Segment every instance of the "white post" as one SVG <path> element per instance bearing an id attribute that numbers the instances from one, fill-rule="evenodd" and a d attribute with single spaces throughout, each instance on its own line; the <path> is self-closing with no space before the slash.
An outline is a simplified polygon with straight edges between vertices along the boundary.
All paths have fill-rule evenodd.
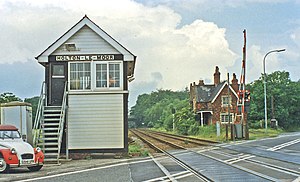
<path id="1" fill-rule="evenodd" d="M 203 127 L 203 112 L 200 112 L 201 116 L 201 127 Z"/>
<path id="2" fill-rule="evenodd" d="M 173 115 L 173 133 L 175 130 L 175 114 L 171 114 Z"/>

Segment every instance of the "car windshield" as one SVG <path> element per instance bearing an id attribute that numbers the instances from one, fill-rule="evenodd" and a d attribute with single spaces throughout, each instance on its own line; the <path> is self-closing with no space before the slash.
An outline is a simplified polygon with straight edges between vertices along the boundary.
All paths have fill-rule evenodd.
<path id="1" fill-rule="evenodd" d="M 21 138 L 19 132 L 17 131 L 1 131 L 0 129 L 0 138 L 4 139 L 7 138 L 11 138 L 12 139 L 17 138 Z"/>

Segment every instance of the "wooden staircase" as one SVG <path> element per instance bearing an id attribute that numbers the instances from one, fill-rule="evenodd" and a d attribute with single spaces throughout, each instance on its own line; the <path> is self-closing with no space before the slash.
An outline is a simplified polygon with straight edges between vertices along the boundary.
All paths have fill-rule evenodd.
<path id="1" fill-rule="evenodd" d="M 59 139 L 60 133 L 60 123 L 62 115 L 60 106 L 45 106 L 43 112 L 43 116 L 41 124 L 41 131 L 39 140 L 37 146 L 38 146 L 43 150 L 45 157 L 45 161 L 48 162 L 54 162 L 59 161 L 60 151 L 60 143 Z"/>

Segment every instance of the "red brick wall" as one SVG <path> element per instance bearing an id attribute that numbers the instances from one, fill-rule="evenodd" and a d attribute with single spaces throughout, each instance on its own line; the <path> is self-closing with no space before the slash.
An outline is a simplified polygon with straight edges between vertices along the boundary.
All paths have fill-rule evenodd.
<path id="1" fill-rule="evenodd" d="M 227 96 L 228 94 L 228 88 L 226 85 L 218 96 L 212 104 L 211 102 L 205 103 L 196 103 L 195 98 L 196 98 L 194 88 L 195 90 L 195 86 L 192 83 L 190 86 L 190 101 L 192 105 L 193 111 L 196 112 L 202 110 L 208 111 L 212 111 L 213 113 L 212 117 L 211 119 L 213 124 L 220 121 L 220 114 L 223 113 L 228 113 L 228 106 L 222 107 L 222 96 Z M 231 100 L 232 98 L 231 102 L 230 113 L 234 113 L 234 117 L 236 114 L 237 110 L 237 99 L 232 90 L 230 90 Z M 239 123 L 240 121 L 240 117 L 237 117 L 235 123 Z M 245 114 L 245 121 L 246 123 L 247 115 L 247 114 Z"/>
<path id="2" fill-rule="evenodd" d="M 219 121 L 220 121 L 220 114 L 223 113 L 227 113 L 228 111 L 228 106 L 222 107 L 222 96 L 227 96 L 228 94 L 228 88 L 225 86 L 221 92 L 212 104 L 213 115 L 212 120 L 213 124 L 214 124 Z M 230 112 L 231 113 L 236 113 L 237 98 L 236 97 L 232 91 L 230 90 L 231 101 Z"/>

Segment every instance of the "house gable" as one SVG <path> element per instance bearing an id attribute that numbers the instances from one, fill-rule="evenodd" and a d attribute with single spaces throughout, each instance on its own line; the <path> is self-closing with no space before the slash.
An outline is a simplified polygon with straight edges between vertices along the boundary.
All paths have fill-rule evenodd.
<path id="1" fill-rule="evenodd" d="M 97 53 L 106 54 L 121 54 L 119 51 L 112 46 L 89 27 L 85 24 L 80 30 L 73 35 L 65 42 L 52 53 L 50 54 L 53 55 L 68 55 L 87 54 L 99 54 Z M 66 45 L 70 45 L 71 44 L 75 44 L 76 46 L 75 50 L 70 51 L 66 49 Z"/>
<path id="2" fill-rule="evenodd" d="M 223 84 L 221 88 L 215 91 L 217 91 L 217 92 L 214 96 L 211 102 L 214 103 L 215 101 L 218 97 L 225 87 L 226 86 L 229 84 L 227 82 L 223 82 Z M 232 87 L 232 86 L 229 85 L 230 91 L 234 94 L 237 99 L 238 97 L 238 95 L 237 94 Z"/>
<path id="3" fill-rule="evenodd" d="M 37 59 L 39 63 L 47 63 L 48 61 L 48 56 L 52 54 L 56 54 L 58 53 L 54 51 L 58 51 L 61 50 L 61 46 L 75 38 L 77 36 L 73 36 L 78 32 L 79 37 L 85 35 L 81 32 L 81 29 L 88 31 L 87 27 L 94 32 L 100 37 L 100 45 L 102 41 L 102 44 L 105 40 L 107 44 L 104 44 L 106 48 L 110 47 L 109 51 L 115 51 L 121 53 L 124 57 L 124 61 L 135 61 L 135 56 L 119 43 L 109 35 L 93 22 L 86 16 L 85 15 L 82 19 L 63 35 L 57 40 L 38 56 L 35 58 Z M 107 46 L 108 43 L 111 47 Z"/>

